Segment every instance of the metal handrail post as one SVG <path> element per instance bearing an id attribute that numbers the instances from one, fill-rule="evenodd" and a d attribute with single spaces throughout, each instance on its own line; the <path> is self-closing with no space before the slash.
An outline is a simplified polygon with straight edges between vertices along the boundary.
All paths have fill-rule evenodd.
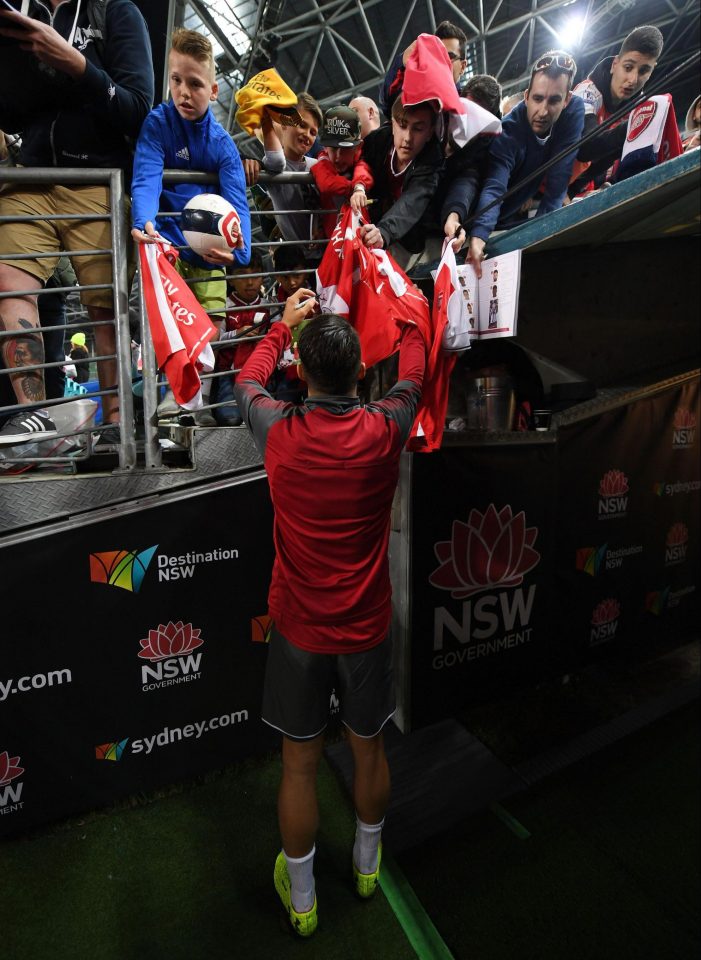
<path id="1" fill-rule="evenodd" d="M 142 393 L 145 434 L 145 442 L 144 461 L 146 470 L 162 468 L 162 452 L 158 438 L 158 419 L 157 410 L 158 402 L 157 369 L 150 325 L 148 320 L 144 297 L 141 267 L 139 269 L 140 331 L 142 367 L 142 381 L 143 389 Z"/>
<path id="2" fill-rule="evenodd" d="M 125 204 L 124 177 L 121 169 L 112 169 L 110 174 L 111 235 L 112 241 L 112 260 L 114 291 L 116 350 L 118 374 L 117 382 L 120 410 L 119 470 L 132 470 L 136 464 L 136 443 L 134 429 L 134 410 L 132 385 L 131 338 L 129 326 L 129 292 L 127 262 L 127 245 L 123 219 Z"/>

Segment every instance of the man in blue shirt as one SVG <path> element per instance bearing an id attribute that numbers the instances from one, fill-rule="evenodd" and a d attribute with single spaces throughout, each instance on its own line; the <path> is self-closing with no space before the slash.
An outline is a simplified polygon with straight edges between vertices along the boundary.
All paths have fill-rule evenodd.
<path id="1" fill-rule="evenodd" d="M 503 122 L 501 135 L 495 138 L 491 146 L 486 179 L 477 206 L 477 213 L 471 229 L 468 257 L 480 276 L 485 244 L 494 228 L 505 229 L 523 220 L 526 216 L 524 208 L 542 186 L 544 191 L 536 215 L 540 216 L 562 206 L 566 193 L 584 123 L 584 109 L 579 97 L 572 98 L 571 88 L 576 71 L 575 59 L 563 51 L 551 51 L 540 57 L 533 66 L 530 81 L 522 102 L 511 110 Z M 523 181 L 540 166 L 570 146 L 573 150 L 547 170 L 544 176 Z M 489 209 L 484 209 L 518 183 L 523 185 L 503 203 L 496 203 Z"/>

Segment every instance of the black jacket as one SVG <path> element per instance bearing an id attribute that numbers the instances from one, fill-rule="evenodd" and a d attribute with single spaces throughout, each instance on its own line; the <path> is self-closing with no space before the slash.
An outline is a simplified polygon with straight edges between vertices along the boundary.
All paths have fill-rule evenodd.
<path id="1" fill-rule="evenodd" d="M 6 86 L 0 99 L 0 129 L 23 134 L 19 163 L 25 166 L 116 167 L 130 171 L 131 149 L 126 138 L 136 138 L 153 101 L 154 81 L 150 39 L 143 16 L 131 0 L 110 0 L 106 10 L 106 39 L 96 44 L 87 14 L 87 0 L 69 0 L 53 11 L 53 28 L 85 56 L 87 62 L 85 74 L 78 81 L 37 64 L 33 79 L 33 107 L 19 106 Z M 32 0 L 29 11 L 32 17 L 47 23 L 52 23 L 51 5 Z"/>
<path id="2" fill-rule="evenodd" d="M 368 134 L 363 146 L 363 159 L 371 168 L 375 182 L 369 196 L 380 201 L 369 207 L 370 214 L 380 230 L 386 247 L 394 241 L 399 241 L 411 252 L 419 252 L 424 248 L 426 232 L 435 232 L 438 228 L 433 202 L 440 180 L 443 163 L 443 157 L 439 142 L 434 136 L 430 139 L 408 169 L 404 179 L 402 194 L 396 202 L 383 213 L 383 203 L 390 194 L 386 164 L 387 158 L 393 147 L 392 124 L 386 124 Z"/>

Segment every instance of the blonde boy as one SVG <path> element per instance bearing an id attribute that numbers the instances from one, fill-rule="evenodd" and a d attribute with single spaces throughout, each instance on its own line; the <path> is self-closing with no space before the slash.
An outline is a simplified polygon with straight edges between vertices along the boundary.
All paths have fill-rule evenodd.
<path id="1" fill-rule="evenodd" d="M 156 232 L 176 246 L 183 246 L 176 266 L 185 279 L 209 274 L 208 279 L 193 283 L 192 290 L 206 311 L 220 311 L 223 319 L 226 298 L 225 265 L 246 265 L 250 257 L 250 223 L 243 166 L 237 149 L 229 135 L 215 118 L 209 104 L 216 100 L 218 89 L 211 43 L 206 37 L 192 30 L 179 29 L 174 31 L 168 60 L 170 100 L 153 109 L 144 122 L 136 147 L 132 193 L 132 236 L 138 242 L 152 242 Z M 200 257 L 187 246 L 177 219 L 167 216 L 167 212 L 179 213 L 190 199 L 202 193 L 218 193 L 233 205 L 240 218 L 241 228 L 238 244 L 235 250 L 223 250 L 213 247 Z M 162 184 L 163 168 L 211 172 L 211 182 L 206 184 L 174 183 Z"/>

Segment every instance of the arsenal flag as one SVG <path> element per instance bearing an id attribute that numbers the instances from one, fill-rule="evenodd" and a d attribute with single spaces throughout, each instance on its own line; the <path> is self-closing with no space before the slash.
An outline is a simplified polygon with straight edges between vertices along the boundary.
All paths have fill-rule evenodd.
<path id="1" fill-rule="evenodd" d="M 680 155 L 684 151 L 678 129 L 671 95 L 664 94 L 651 97 L 636 107 L 629 116 L 626 137 L 621 159 L 616 175 L 616 181 L 620 181 L 667 160 Z"/>
<path id="2" fill-rule="evenodd" d="M 427 299 L 399 267 L 385 250 L 366 248 L 359 236 L 361 218 L 347 207 L 317 270 L 317 292 L 323 312 L 332 312 L 346 317 L 356 329 L 360 338 L 362 359 L 369 367 L 392 355 L 399 347 L 402 323 L 412 323 L 419 327 L 424 338 L 428 356 L 421 403 L 408 445 L 411 450 L 429 452 L 440 447 L 448 393 L 449 377 L 455 358 L 441 350 L 443 332 L 447 321 L 447 305 L 432 318 Z"/>
<path id="3" fill-rule="evenodd" d="M 214 325 L 174 266 L 179 253 L 169 244 L 160 240 L 156 244 L 139 244 L 141 273 L 145 304 L 158 366 L 166 375 L 178 405 L 186 409 L 195 409 L 202 406 L 201 384 L 198 370 L 211 371 L 214 366 L 214 354 L 209 342 L 217 333 Z"/>

